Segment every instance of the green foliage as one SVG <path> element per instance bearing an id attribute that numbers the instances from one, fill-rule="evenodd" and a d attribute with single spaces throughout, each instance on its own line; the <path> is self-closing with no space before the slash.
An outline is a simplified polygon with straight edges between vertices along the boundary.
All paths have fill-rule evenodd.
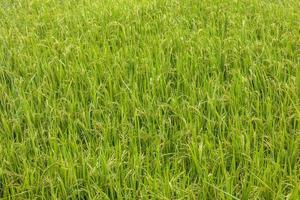
<path id="1" fill-rule="evenodd" d="M 300 4 L 298 0 L 201 0 L 100 0 L 0 0 L 0 198 L 7 199 L 300 199 L 300 90 L 300 27 Z"/>

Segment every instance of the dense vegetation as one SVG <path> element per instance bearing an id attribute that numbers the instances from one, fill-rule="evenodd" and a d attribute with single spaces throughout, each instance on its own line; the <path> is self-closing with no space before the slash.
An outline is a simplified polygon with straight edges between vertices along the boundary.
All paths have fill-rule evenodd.
<path id="1" fill-rule="evenodd" d="M 300 65 L 300 0 L 107 0 L 0 0 L 0 198 L 11 199 L 300 199 L 300 86 L 300 72 L 297 80 L 297 69 Z"/>

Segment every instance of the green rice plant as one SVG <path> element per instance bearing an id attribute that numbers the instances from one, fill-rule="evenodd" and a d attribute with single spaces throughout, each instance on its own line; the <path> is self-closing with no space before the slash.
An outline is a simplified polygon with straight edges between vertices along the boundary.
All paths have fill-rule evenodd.
<path id="1" fill-rule="evenodd" d="M 0 0 L 0 199 L 292 199 L 300 199 L 300 14 L 300 2 L 296 0 L 153 0 L 99 0 Z"/>

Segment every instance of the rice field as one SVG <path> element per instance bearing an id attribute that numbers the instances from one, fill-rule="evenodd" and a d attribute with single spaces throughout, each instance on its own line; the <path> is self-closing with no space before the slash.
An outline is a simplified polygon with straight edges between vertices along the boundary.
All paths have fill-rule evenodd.
<path id="1" fill-rule="evenodd" d="M 0 0 L 0 199 L 82 199 L 213 199 L 249 200 L 260 199 L 300 199 L 300 0 L 90 0 Z"/>

